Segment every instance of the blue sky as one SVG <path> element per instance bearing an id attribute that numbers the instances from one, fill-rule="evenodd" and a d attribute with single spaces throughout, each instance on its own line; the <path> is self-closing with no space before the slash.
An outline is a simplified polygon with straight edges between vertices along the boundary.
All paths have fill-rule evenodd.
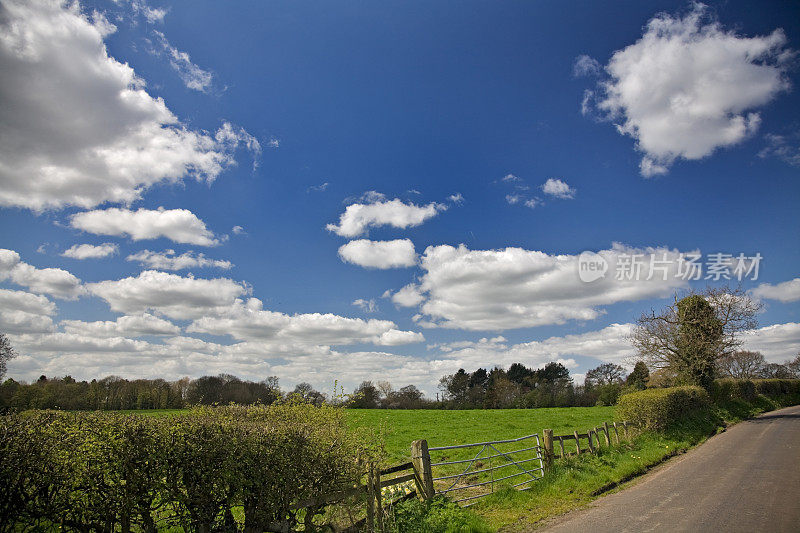
<path id="1" fill-rule="evenodd" d="M 754 11 L 748 3 L 618 2 L 610 5 L 527 2 L 235 3 L 118 1 L 64 6 L 57 2 L 4 2 L 0 128 L 0 288 L 0 330 L 8 333 L 21 355 L 9 365 L 9 375 L 24 380 L 46 375 L 174 377 L 230 372 L 254 380 L 277 374 L 285 388 L 306 380 L 327 392 L 335 379 L 350 389 L 364 378 L 414 384 L 432 394 L 440 376 L 458 369 L 563 361 L 577 378 L 602 361 L 626 362 L 633 353 L 624 337 L 640 312 L 666 304 L 676 291 L 703 287 L 712 280 L 685 281 L 674 277 L 680 253 L 761 255 L 758 280 L 744 279 L 742 285 L 765 303 L 760 330 L 747 334 L 745 343 L 778 363 L 800 351 L 800 241 L 800 136 L 797 93 L 800 8 L 788 2 L 771 2 Z M 668 280 L 622 282 L 614 277 L 614 264 L 633 254 L 665 256 L 671 263 Z M 587 283 L 578 279 L 578 255 L 598 251 L 612 266 L 604 279 Z"/>

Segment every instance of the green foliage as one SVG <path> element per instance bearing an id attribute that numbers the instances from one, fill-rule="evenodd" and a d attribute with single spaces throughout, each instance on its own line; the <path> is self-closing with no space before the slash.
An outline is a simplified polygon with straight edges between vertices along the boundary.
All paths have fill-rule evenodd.
<path id="1" fill-rule="evenodd" d="M 643 390 L 646 388 L 648 380 L 650 376 L 648 367 L 646 365 L 643 361 L 637 361 L 635 364 L 633 369 L 626 379 L 626 385 L 637 390 Z"/>
<path id="2" fill-rule="evenodd" d="M 687 382 L 708 389 L 713 381 L 714 377 L 715 363 L 719 352 L 723 334 L 723 326 L 714 309 L 706 299 L 699 295 L 689 295 L 678 302 L 677 307 L 679 324 L 676 345 L 678 356 L 675 361 L 674 369 L 677 374 L 684 377 Z"/>
<path id="3" fill-rule="evenodd" d="M 694 386 L 683 386 L 660 389 L 650 389 L 627 394 L 620 398 L 617 407 L 616 415 L 619 420 L 625 420 L 640 425 L 645 428 L 655 430 L 665 430 L 686 416 L 697 412 L 710 406 L 710 399 L 708 394 L 704 389 Z"/>
<path id="4" fill-rule="evenodd" d="M 493 531 L 478 516 L 441 497 L 437 497 L 431 500 L 423 502 L 416 499 L 409 500 L 396 505 L 392 510 L 390 525 L 390 531 L 398 533 L 483 533 Z"/>
<path id="5" fill-rule="evenodd" d="M 175 417 L 147 417 L 109 413 L 64 413 L 44 411 L 0 417 L 0 531 L 15 531 L 15 524 L 60 524 L 68 531 L 112 531 L 116 528 L 152 531 L 175 526 L 188 531 L 293 530 L 302 517 L 311 522 L 314 512 L 301 514 L 291 508 L 294 503 L 350 488 L 359 482 L 368 463 L 379 458 L 375 440 L 347 430 L 342 410 L 327 406 L 316 407 L 303 403 L 284 402 L 268 406 L 244 407 L 197 408 Z"/>
<path id="6" fill-rule="evenodd" d="M 741 400 L 747 402 L 753 402 L 759 394 L 771 399 L 778 401 L 778 405 L 788 405 L 796 401 L 800 401 L 800 379 L 755 379 L 755 380 L 727 378 L 716 380 L 711 387 L 711 396 L 715 403 L 722 403 L 730 401 Z"/>

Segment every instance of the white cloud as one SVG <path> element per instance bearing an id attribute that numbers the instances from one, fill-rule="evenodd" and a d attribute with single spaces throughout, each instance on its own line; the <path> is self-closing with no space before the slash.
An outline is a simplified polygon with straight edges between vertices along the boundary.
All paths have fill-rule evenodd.
<path id="1" fill-rule="evenodd" d="M 247 233 L 242 226 L 236 225 L 231 230 L 233 234 L 238 235 L 246 235 Z"/>
<path id="2" fill-rule="evenodd" d="M 147 250 L 142 250 L 127 257 L 126 261 L 137 261 L 142 265 L 152 269 L 169 270 L 175 271 L 184 269 L 197 268 L 214 268 L 229 269 L 233 266 L 231 262 L 226 260 L 218 260 L 206 258 L 203 253 L 194 254 L 191 250 L 177 256 L 175 251 L 170 248 L 162 252 L 158 252 Z"/>
<path id="3" fill-rule="evenodd" d="M 123 316 L 118 318 L 114 321 L 100 321 L 88 322 L 77 320 L 65 320 L 60 323 L 66 333 L 96 338 L 123 337 L 138 337 L 148 335 L 177 335 L 181 332 L 178 326 L 166 320 L 149 314 L 144 313 L 139 315 Z"/>
<path id="4" fill-rule="evenodd" d="M 188 177 L 211 182 L 227 167 L 235 163 L 233 155 L 238 143 L 222 142 L 207 133 L 188 129 L 167 107 L 164 101 L 147 94 L 144 81 L 126 64 L 109 57 L 103 38 L 115 28 L 96 12 L 92 19 L 81 13 L 79 4 L 40 0 L 9 0 L 0 6 L 0 69 L 2 76 L 3 103 L 0 113 L 0 205 L 17 206 L 38 210 L 72 205 L 90 208 L 107 201 L 129 203 L 139 198 L 144 190 L 157 183 L 179 181 Z"/>
<path id="5" fill-rule="evenodd" d="M 151 7 L 143 0 L 131 0 L 130 4 L 133 12 L 144 17 L 150 23 L 162 22 L 167 13 L 167 10 L 163 8 L 155 8 Z M 118 3 L 118 0 L 114 1 Z"/>
<path id="6" fill-rule="evenodd" d="M 278 148 L 280 145 L 280 140 L 274 137 L 271 137 L 267 143 L 270 148 Z"/>
<path id="7" fill-rule="evenodd" d="M 418 286 L 414 284 L 409 284 L 400 289 L 391 296 L 393 303 L 401 307 L 415 307 L 421 303 L 425 298 L 420 292 Z"/>
<path id="8" fill-rule="evenodd" d="M 94 259 L 107 257 L 116 254 L 118 251 L 118 245 L 111 243 L 104 243 L 100 245 L 82 244 L 73 246 L 66 250 L 61 254 L 62 256 L 80 260 L 89 259 Z"/>
<path id="9" fill-rule="evenodd" d="M 519 203 L 522 199 L 521 195 L 515 194 L 506 194 L 505 198 L 508 204 L 513 205 Z"/>
<path id="10" fill-rule="evenodd" d="M 784 72 L 792 53 L 785 49 L 786 37 L 780 28 L 765 36 L 742 37 L 707 18 L 705 5 L 695 3 L 692 11 L 682 18 L 661 13 L 647 23 L 645 34 L 635 43 L 615 52 L 605 69 L 610 79 L 600 83 L 600 93 L 596 94 L 598 110 L 617 121 L 618 131 L 635 139 L 637 149 L 644 153 L 639 171 L 646 177 L 665 173 L 676 159 L 696 160 L 708 156 L 717 149 L 739 143 L 758 128 L 761 116 L 753 110 L 764 105 L 790 86 Z"/>
<path id="11" fill-rule="evenodd" d="M 377 302 L 373 299 L 366 300 L 364 299 L 357 299 L 352 302 L 352 306 L 353 305 L 360 308 L 365 312 L 369 313 L 373 313 L 377 311 L 378 307 Z"/>
<path id="12" fill-rule="evenodd" d="M 800 352 L 800 323 L 785 323 L 765 326 L 745 333 L 743 340 L 743 349 L 762 352 L 768 362 L 781 363 L 793 358 Z"/>
<path id="13" fill-rule="evenodd" d="M 358 239 L 341 246 L 338 251 L 340 257 L 343 261 L 364 267 L 381 269 L 400 268 L 414 266 L 418 260 L 412 241 L 408 239 L 400 239 L 389 241 L 373 241 L 365 239 Z"/>
<path id="14" fill-rule="evenodd" d="M 536 197 L 525 200 L 524 205 L 529 208 L 533 209 L 541 205 L 543 205 L 543 202 L 538 198 L 537 199 Z"/>
<path id="15" fill-rule="evenodd" d="M 367 320 L 344 317 L 332 314 L 313 313 L 289 315 L 275 311 L 263 310 L 261 301 L 253 297 L 245 302 L 238 302 L 226 309 L 220 311 L 218 316 L 204 316 L 195 320 L 186 330 L 191 333 L 205 333 L 215 335 L 229 335 L 238 340 L 253 341 L 264 341 L 303 346 L 366 343 L 385 345 L 405 344 L 424 341 L 422 334 L 414 332 L 398 331 L 394 322 L 374 319 Z"/>
<path id="16" fill-rule="evenodd" d="M 70 222 L 71 227 L 97 235 L 128 236 L 135 241 L 164 237 L 178 243 L 185 243 L 206 246 L 219 245 L 219 241 L 198 217 L 187 209 L 175 209 L 167 210 L 161 207 L 156 210 L 141 208 L 135 211 L 123 208 L 112 208 L 83 212 L 72 215 Z"/>
<path id="17" fill-rule="evenodd" d="M 321 183 L 323 184 L 308 187 L 307 192 L 322 192 L 326 190 L 329 186 L 329 182 L 328 182 Z"/>
<path id="18" fill-rule="evenodd" d="M 596 76 L 601 73 L 602 68 L 598 61 L 584 54 L 578 56 L 575 61 L 573 67 L 573 75 L 576 77 L 583 77 Z"/>
<path id="19" fill-rule="evenodd" d="M 576 193 L 576 189 L 571 187 L 561 179 L 550 178 L 540 187 L 545 194 L 562 199 L 573 199 Z"/>
<path id="20" fill-rule="evenodd" d="M 249 290 L 245 285 L 227 278 L 199 279 L 192 276 L 183 277 L 179 275 L 155 271 L 143 271 L 136 277 L 130 277 L 114 281 L 110 280 L 88 284 L 87 289 L 93 294 L 105 300 L 113 311 L 129 314 L 153 312 L 177 319 L 199 318 L 205 315 L 222 312 L 234 303 L 238 297 L 248 294 Z"/>
<path id="21" fill-rule="evenodd" d="M 387 225 L 397 228 L 403 229 L 416 226 L 435 216 L 447 207 L 433 202 L 424 206 L 418 206 L 412 203 L 405 203 L 398 198 L 387 202 L 381 193 L 369 190 L 368 194 L 367 203 L 355 203 L 348 206 L 340 216 L 339 224 L 327 224 L 326 229 L 344 237 L 352 238 L 367 233 L 369 227 L 377 227 Z"/>
<path id="22" fill-rule="evenodd" d="M 768 133 L 765 136 L 767 143 L 766 147 L 759 151 L 758 156 L 762 158 L 774 157 L 792 166 L 800 166 L 800 142 L 798 142 L 799 133 L 789 136 Z"/>
<path id="23" fill-rule="evenodd" d="M 513 174 L 510 173 L 501 178 L 501 182 L 512 183 L 521 181 L 521 178 Z"/>
<path id="24" fill-rule="evenodd" d="M 751 291 L 754 296 L 763 299 L 777 300 L 786 303 L 800 300 L 800 277 L 795 279 L 774 285 L 767 283 L 763 283 Z"/>
<path id="25" fill-rule="evenodd" d="M 53 323 L 51 317 L 56 311 L 55 304 L 43 296 L 20 291 L 0 289 L 0 332 L 10 334 L 47 332 L 53 329 Z"/>
<path id="26" fill-rule="evenodd" d="M 19 254 L 12 250 L 0 249 L 0 281 L 10 278 L 14 283 L 29 288 L 32 292 L 51 295 L 59 298 L 74 299 L 85 292 L 80 280 L 68 271 L 57 268 L 48 268 L 40 269 L 21 261 Z"/>
<path id="27" fill-rule="evenodd" d="M 421 303 L 421 312 L 430 319 L 418 323 L 422 325 L 473 330 L 501 330 L 564 323 L 571 320 L 593 320 L 602 314 L 601 306 L 621 302 L 664 296 L 688 284 L 677 275 L 679 252 L 665 248 L 636 249 L 616 244 L 610 249 L 597 252 L 609 264 L 605 276 L 589 283 L 582 282 L 578 275 L 578 255 L 554 255 L 517 248 L 493 250 L 469 250 L 464 244 L 457 247 L 446 245 L 428 247 L 421 258 L 421 267 L 425 273 L 417 284 L 406 286 L 392 297 L 396 304 L 412 306 Z M 617 271 L 625 266 L 621 258 L 629 258 L 639 253 L 640 279 L 617 279 Z M 651 253 L 657 262 L 655 268 L 650 267 Z"/>
<path id="28" fill-rule="evenodd" d="M 213 79 L 213 75 L 211 72 L 204 70 L 192 62 L 188 53 L 179 50 L 170 44 L 163 33 L 157 30 L 153 32 L 161 49 L 153 53 L 166 53 L 171 67 L 173 68 L 184 83 L 187 88 L 202 92 L 208 92 L 211 88 Z"/>
<path id="29" fill-rule="evenodd" d="M 461 193 L 456 193 L 449 196 L 448 195 L 448 200 L 455 204 L 460 204 L 464 202 L 464 198 Z"/>

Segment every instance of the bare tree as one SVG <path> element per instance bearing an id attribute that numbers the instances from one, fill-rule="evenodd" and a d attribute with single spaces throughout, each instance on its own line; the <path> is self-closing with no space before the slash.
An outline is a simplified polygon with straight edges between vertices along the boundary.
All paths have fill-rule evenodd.
<path id="1" fill-rule="evenodd" d="M 0 382 L 2 382 L 7 370 L 7 362 L 18 355 L 16 351 L 14 350 L 8 337 L 4 334 L 0 334 Z"/>
<path id="2" fill-rule="evenodd" d="M 658 314 L 653 310 L 641 316 L 631 335 L 631 342 L 638 351 L 638 355 L 653 369 L 669 368 L 686 382 L 708 386 L 713 378 L 717 360 L 736 351 L 741 344 L 741 333 L 757 326 L 756 316 L 762 305 L 749 296 L 741 287 L 734 289 L 728 287 L 716 288 L 708 287 L 701 293 L 690 292 L 682 298 L 675 295 L 673 302 Z"/>
<path id="3" fill-rule="evenodd" d="M 764 356 L 759 352 L 743 350 L 739 350 L 722 356 L 717 360 L 718 370 L 722 376 L 740 379 L 752 379 L 758 377 L 766 364 Z"/>

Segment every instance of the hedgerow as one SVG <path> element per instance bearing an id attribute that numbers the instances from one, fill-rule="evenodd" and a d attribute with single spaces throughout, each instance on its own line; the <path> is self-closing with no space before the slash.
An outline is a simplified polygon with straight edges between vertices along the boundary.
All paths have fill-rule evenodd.
<path id="1" fill-rule="evenodd" d="M 197 408 L 182 416 L 161 418 L 102 413 L 33 412 L 0 417 L 0 532 L 57 526 L 69 531 L 152 531 L 175 526 L 191 532 L 232 531 L 289 531 L 297 528 L 301 520 L 309 526 L 322 507 L 306 512 L 295 509 L 297 503 L 350 488 L 359 483 L 369 463 L 377 459 L 378 447 L 373 440 L 347 430 L 341 409 L 288 402 L 268 406 Z"/>
<path id="2" fill-rule="evenodd" d="M 694 386 L 680 386 L 667 388 L 651 389 L 635 392 L 621 396 L 618 402 L 616 413 L 617 418 L 631 422 L 647 429 L 660 430 L 665 429 L 689 415 L 708 407 L 711 403 L 708 393 L 700 387 Z"/>
<path id="3" fill-rule="evenodd" d="M 796 400 L 800 400 L 800 379 L 756 379 L 752 380 L 740 379 L 721 379 L 715 381 L 710 388 L 711 396 L 715 403 L 740 400 L 751 403 L 759 394 L 781 403 L 791 403 Z"/>

